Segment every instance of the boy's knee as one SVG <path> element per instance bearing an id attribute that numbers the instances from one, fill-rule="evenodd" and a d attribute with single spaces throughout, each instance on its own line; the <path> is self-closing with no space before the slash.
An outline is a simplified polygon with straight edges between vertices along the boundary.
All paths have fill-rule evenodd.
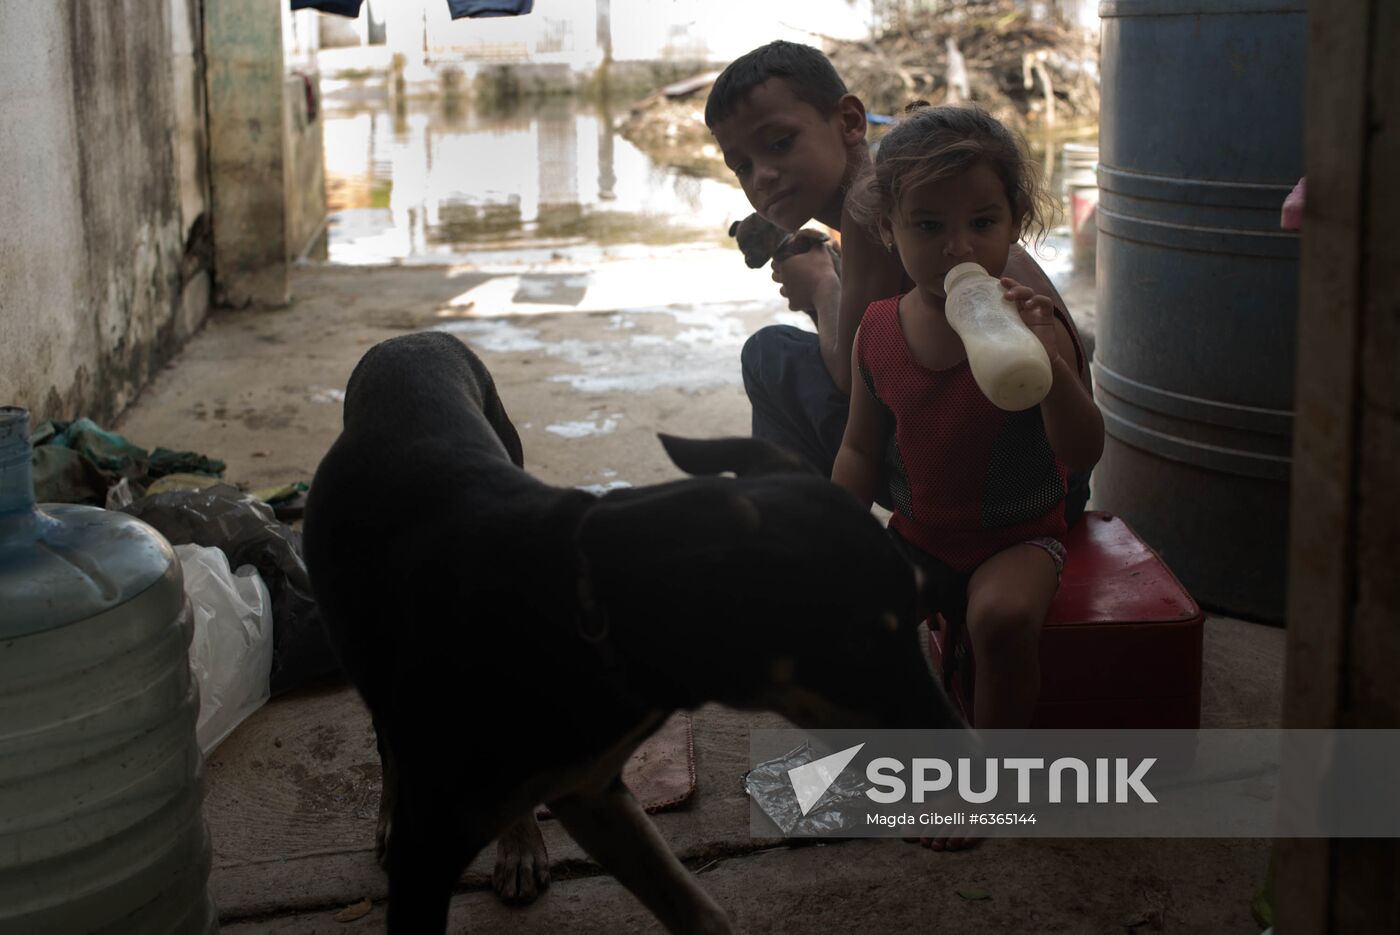
<path id="1" fill-rule="evenodd" d="M 743 345 L 740 354 L 741 369 L 744 379 L 745 385 L 749 384 L 752 377 L 757 375 L 760 370 L 763 352 L 763 341 L 760 336 L 768 329 L 764 328 L 750 335 Z"/>
<path id="2" fill-rule="evenodd" d="M 772 382 L 772 374 L 791 342 L 784 330 L 789 326 L 777 325 L 768 325 L 751 334 L 742 347 L 740 356 L 743 379 L 746 387 Z"/>

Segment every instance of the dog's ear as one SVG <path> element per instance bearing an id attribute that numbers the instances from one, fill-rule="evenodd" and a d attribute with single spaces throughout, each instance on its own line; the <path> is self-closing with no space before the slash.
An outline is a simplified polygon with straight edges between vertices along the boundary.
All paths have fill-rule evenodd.
<path id="1" fill-rule="evenodd" d="M 575 533 L 577 547 L 592 567 L 634 568 L 700 558 L 711 551 L 721 555 L 752 536 L 762 520 L 757 506 L 732 486 L 677 481 L 648 490 L 624 490 L 602 498 L 585 513 Z"/>
<path id="2" fill-rule="evenodd" d="M 692 475 L 714 475 L 730 471 L 740 478 L 785 473 L 817 474 L 818 472 L 792 452 L 760 439 L 739 437 L 712 439 L 686 439 L 664 434 L 657 435 L 667 453 L 678 467 Z"/>
<path id="3" fill-rule="evenodd" d="M 454 338 L 453 344 L 459 346 L 464 354 L 475 385 L 467 390 L 473 396 L 482 413 L 502 444 L 511 462 L 518 467 L 523 467 L 523 450 L 519 436 L 505 409 L 492 375 L 486 365 L 472 349 Z"/>

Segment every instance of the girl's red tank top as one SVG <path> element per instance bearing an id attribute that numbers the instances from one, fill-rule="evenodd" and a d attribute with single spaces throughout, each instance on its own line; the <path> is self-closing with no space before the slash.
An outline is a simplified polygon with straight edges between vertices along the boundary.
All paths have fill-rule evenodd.
<path id="1" fill-rule="evenodd" d="M 1045 434 L 1039 406 L 1020 412 L 1007 412 L 994 406 L 977 387 L 966 359 L 948 370 L 932 371 L 916 362 L 899 323 L 899 296 L 870 304 L 859 328 L 857 356 L 861 377 L 887 417 L 884 467 L 894 512 L 889 525 L 910 542 L 957 571 L 971 572 L 986 559 L 1012 545 L 1039 537 L 1064 538 L 1067 469 L 1055 455 Z"/>

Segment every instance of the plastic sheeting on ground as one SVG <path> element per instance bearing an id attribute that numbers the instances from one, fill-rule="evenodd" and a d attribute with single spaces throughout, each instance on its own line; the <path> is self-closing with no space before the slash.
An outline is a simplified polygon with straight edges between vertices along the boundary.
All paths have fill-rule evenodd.
<path id="1" fill-rule="evenodd" d="M 274 625 L 271 600 L 268 589 L 255 569 L 248 564 L 231 571 L 227 557 L 221 549 L 190 544 L 174 547 L 182 568 L 185 592 L 191 604 L 194 631 L 189 649 L 190 669 L 200 688 L 200 706 L 196 729 L 197 742 L 206 756 L 242 722 L 270 698 L 269 679 L 272 665 Z"/>
<path id="2" fill-rule="evenodd" d="M 195 544 L 223 549 L 231 566 L 254 565 L 271 594 L 274 625 L 274 644 L 270 683 L 273 696 L 340 671 L 323 628 L 302 554 L 301 535 L 275 518 L 271 506 L 226 484 L 198 491 L 170 491 L 140 498 L 122 509 L 155 527 L 172 545 Z"/>

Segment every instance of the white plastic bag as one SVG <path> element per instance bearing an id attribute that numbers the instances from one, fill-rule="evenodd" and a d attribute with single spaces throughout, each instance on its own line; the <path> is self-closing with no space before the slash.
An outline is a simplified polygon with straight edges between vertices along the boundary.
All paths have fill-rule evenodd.
<path id="1" fill-rule="evenodd" d="M 271 602 L 267 587 L 251 564 L 232 572 L 222 549 L 182 544 L 173 548 L 182 565 L 185 591 L 193 610 L 194 632 L 189 651 L 191 669 L 200 689 L 200 709 L 196 729 L 197 741 L 207 756 L 234 728 L 268 700 L 273 650 L 273 622 Z"/>

